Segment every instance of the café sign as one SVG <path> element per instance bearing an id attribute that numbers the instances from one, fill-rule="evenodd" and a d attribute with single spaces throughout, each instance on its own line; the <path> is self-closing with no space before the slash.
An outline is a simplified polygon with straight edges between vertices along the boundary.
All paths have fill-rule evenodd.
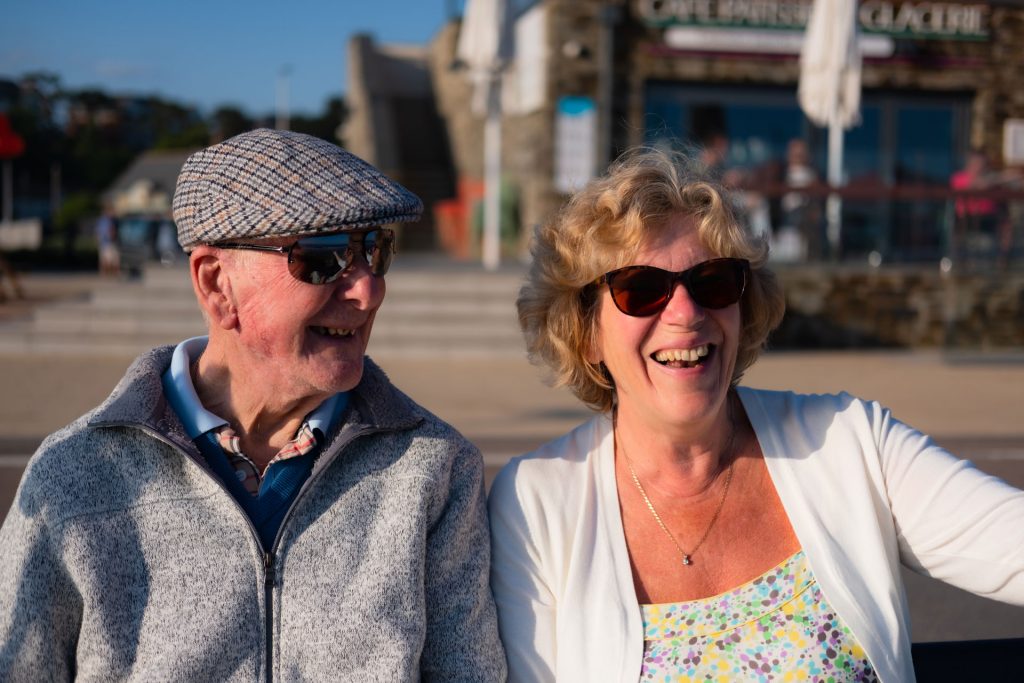
<path id="1" fill-rule="evenodd" d="M 813 0 L 636 0 L 635 7 L 640 18 L 650 26 L 696 26 L 771 29 L 805 29 Z M 978 40 L 987 38 L 988 6 L 983 4 L 905 0 L 863 0 L 859 8 L 859 20 L 862 31 L 902 38 Z"/>

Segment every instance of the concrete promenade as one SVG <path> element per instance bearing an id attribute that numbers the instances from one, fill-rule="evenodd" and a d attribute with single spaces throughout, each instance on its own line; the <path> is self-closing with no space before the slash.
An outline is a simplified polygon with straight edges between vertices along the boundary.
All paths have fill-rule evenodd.
<path id="1" fill-rule="evenodd" d="M 883 402 L 901 419 L 934 436 L 941 443 L 987 470 L 1024 489 L 1024 351 L 958 353 L 926 352 L 769 352 L 746 374 L 744 385 L 812 392 L 844 391 Z M 590 415 L 569 393 L 544 386 L 540 372 L 519 355 L 464 358 L 403 353 L 393 349 L 375 355 L 372 340 L 370 352 L 404 391 L 464 432 L 484 451 L 490 478 L 504 461 L 570 429 Z M 27 458 L 46 434 L 60 427 L 103 400 L 133 357 L 129 353 L 52 355 L 7 350 L 0 355 L 0 515 L 5 515 Z M 928 579 L 907 574 L 916 641 L 1011 637 L 1024 637 L 1024 610 L 976 598 Z M 47 306 L 62 298 L 83 296 L 98 280 L 90 276 L 27 276 L 22 279 L 30 302 L 0 304 L 0 336 L 5 320 L 27 316 L 34 306 Z"/>

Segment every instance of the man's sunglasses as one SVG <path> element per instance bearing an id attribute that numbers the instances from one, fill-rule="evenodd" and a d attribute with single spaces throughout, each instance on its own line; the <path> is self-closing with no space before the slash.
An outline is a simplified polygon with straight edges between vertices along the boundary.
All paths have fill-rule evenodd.
<path id="1" fill-rule="evenodd" d="M 703 308 L 712 309 L 721 309 L 737 303 L 745 290 L 749 272 L 749 263 L 746 259 L 730 258 L 719 258 L 706 261 L 679 272 L 673 272 L 646 265 L 627 266 L 607 273 L 597 280 L 595 284 L 607 283 L 615 305 L 624 314 L 637 317 L 651 316 L 663 310 L 671 299 L 676 281 L 682 283 L 692 300 Z"/>
<path id="2" fill-rule="evenodd" d="M 287 254 L 289 272 L 296 279 L 306 283 L 319 285 L 334 282 L 352 265 L 358 251 L 374 276 L 382 276 L 388 271 L 396 250 L 393 230 L 381 228 L 360 233 L 339 233 L 301 238 L 289 246 L 272 246 L 238 243 L 220 243 L 212 245 L 218 248 L 273 252 Z"/>

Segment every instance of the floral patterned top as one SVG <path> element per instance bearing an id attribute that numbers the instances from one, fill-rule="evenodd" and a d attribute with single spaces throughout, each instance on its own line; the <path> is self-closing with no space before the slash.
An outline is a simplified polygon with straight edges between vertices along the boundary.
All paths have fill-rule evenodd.
<path id="1" fill-rule="evenodd" d="M 641 605 L 644 628 L 644 657 L 640 680 L 661 682 L 678 681 L 809 681 L 813 682 L 878 681 L 877 677 L 861 646 L 820 592 L 802 549 L 776 567 L 749 582 L 721 595 L 687 602 Z"/>

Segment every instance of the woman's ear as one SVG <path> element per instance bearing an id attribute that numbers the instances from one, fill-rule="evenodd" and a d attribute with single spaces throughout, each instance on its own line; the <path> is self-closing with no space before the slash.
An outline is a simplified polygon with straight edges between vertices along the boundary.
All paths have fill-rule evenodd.
<path id="1" fill-rule="evenodd" d="M 229 273 L 221 253 L 215 249 L 204 245 L 196 248 L 190 255 L 190 272 L 194 290 L 201 309 L 209 324 L 225 330 L 235 329 L 238 323 L 237 308 L 234 301 Z"/>
<path id="2" fill-rule="evenodd" d="M 597 326 L 597 321 L 595 320 L 593 329 L 588 335 L 588 339 L 584 351 L 584 359 L 589 363 L 593 365 L 600 365 L 603 361 L 603 356 L 600 350 L 600 330 Z"/>
<path id="3" fill-rule="evenodd" d="M 579 304 L 581 310 L 577 313 L 580 317 L 586 330 L 583 351 L 583 357 L 586 362 L 592 365 L 597 365 L 603 361 L 600 349 L 600 317 L 602 302 L 596 287 L 587 287 L 583 289 Z"/>

